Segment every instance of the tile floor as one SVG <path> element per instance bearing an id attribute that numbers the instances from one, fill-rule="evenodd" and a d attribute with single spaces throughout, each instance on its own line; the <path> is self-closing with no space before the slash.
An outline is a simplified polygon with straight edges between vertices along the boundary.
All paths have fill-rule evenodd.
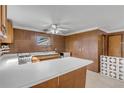
<path id="1" fill-rule="evenodd" d="M 98 73 L 93 72 L 88 70 L 87 72 L 86 81 L 86 88 L 124 88 L 124 81 L 122 81 L 114 79 L 104 76 L 103 76 Z"/>

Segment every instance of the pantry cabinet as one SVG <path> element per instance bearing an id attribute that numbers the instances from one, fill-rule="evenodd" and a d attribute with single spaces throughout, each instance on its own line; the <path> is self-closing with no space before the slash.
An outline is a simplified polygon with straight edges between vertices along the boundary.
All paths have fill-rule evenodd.
<path id="1" fill-rule="evenodd" d="M 13 43 L 13 32 L 14 34 L 12 22 L 9 20 L 7 20 L 7 21 L 6 25 L 7 23 L 6 27 L 7 31 L 6 34 L 7 38 L 3 39 L 2 43 Z"/>
<path id="2" fill-rule="evenodd" d="M 99 56 L 103 54 L 103 46 L 102 35 L 107 34 L 98 29 L 95 30 L 86 32 L 84 32 L 80 33 L 67 36 L 65 36 L 65 50 L 66 52 L 70 52 L 71 54 L 71 56 L 80 58 L 85 59 L 93 60 L 94 62 L 90 65 L 87 67 L 89 71 L 90 70 L 95 72 L 99 72 L 100 70 L 100 61 Z"/>

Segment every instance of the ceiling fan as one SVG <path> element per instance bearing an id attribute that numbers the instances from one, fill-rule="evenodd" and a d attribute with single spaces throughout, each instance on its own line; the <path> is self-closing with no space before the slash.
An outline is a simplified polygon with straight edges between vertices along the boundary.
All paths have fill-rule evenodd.
<path id="1" fill-rule="evenodd" d="M 48 27 L 42 30 L 45 32 L 55 34 L 64 34 L 64 32 L 69 30 L 69 28 L 64 28 L 62 27 L 58 24 L 51 24 L 45 27 Z"/>

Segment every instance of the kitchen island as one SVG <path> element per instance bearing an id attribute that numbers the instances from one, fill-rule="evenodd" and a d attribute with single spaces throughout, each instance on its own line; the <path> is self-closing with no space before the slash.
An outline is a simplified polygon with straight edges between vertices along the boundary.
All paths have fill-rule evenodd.
<path id="1" fill-rule="evenodd" d="M 53 87 L 85 87 L 86 70 L 86 66 L 92 63 L 92 61 L 88 60 L 71 57 L 60 58 L 56 59 L 46 60 L 41 62 L 35 63 L 29 63 L 20 65 L 13 63 L 17 61 L 17 59 L 12 58 L 8 56 L 7 58 L 10 58 L 10 60 L 0 60 L 2 61 L 6 61 L 0 63 L 0 88 L 27 88 L 34 87 L 32 88 Z"/>

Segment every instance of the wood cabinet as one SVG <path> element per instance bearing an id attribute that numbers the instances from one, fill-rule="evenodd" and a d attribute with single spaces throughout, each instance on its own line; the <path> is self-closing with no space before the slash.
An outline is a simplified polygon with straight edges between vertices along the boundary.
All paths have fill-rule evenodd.
<path id="1" fill-rule="evenodd" d="M 34 88 L 84 88 L 85 87 L 86 75 L 86 67 L 84 67 L 79 69 L 78 69 L 63 75 L 59 76 L 55 78 L 42 83 L 31 87 Z"/>
<path id="2" fill-rule="evenodd" d="M 3 15 L 1 15 L 2 9 L 1 11 L 2 7 L 0 4 L 0 34 L 2 30 L 1 29 L 2 20 L 1 16 Z M 0 44 L 2 41 L 0 37 L 0 39 Z"/>
<path id="3" fill-rule="evenodd" d="M 33 64 L 34 63 L 45 60 L 51 59 L 60 58 L 60 55 L 58 54 L 52 54 L 50 55 L 41 55 L 33 56 L 32 59 Z"/>
<path id="4" fill-rule="evenodd" d="M 58 77 L 53 79 L 52 79 L 42 83 L 34 86 L 31 88 L 57 88 L 58 86 Z"/>
<path id="5" fill-rule="evenodd" d="M 86 67 L 79 69 L 68 73 L 59 77 L 59 88 L 84 88 L 85 87 L 86 75 Z"/>
<path id="6" fill-rule="evenodd" d="M 65 48 L 66 52 L 71 52 L 71 54 L 73 57 L 77 57 L 85 59 L 93 60 L 95 62 L 93 63 L 87 67 L 88 69 L 92 71 L 99 72 L 100 70 L 100 66 L 99 57 L 102 53 L 102 47 L 101 49 L 102 43 L 102 41 L 101 36 L 105 33 L 100 30 L 93 30 L 95 31 L 84 32 L 72 35 L 66 36 L 65 39 Z"/>
<path id="7" fill-rule="evenodd" d="M 108 55 L 110 56 L 121 57 L 122 55 L 122 42 L 121 44 L 122 40 L 122 36 L 120 35 L 109 35 L 108 38 Z"/>
<path id="8" fill-rule="evenodd" d="M 4 33 L 6 32 L 3 32 L 6 27 L 7 15 L 7 6 L 5 5 L 0 5 L 0 32 Z"/>
<path id="9" fill-rule="evenodd" d="M 13 32 L 13 26 L 11 21 L 9 20 L 7 20 L 6 27 L 7 27 L 7 31 L 6 34 L 7 38 L 3 39 L 2 43 L 13 43 L 14 40 L 13 39 L 14 35 L 13 37 L 14 30 Z"/>
<path id="10" fill-rule="evenodd" d="M 108 33 L 105 37 L 104 35 L 105 46 L 103 46 L 107 49 L 105 49 L 106 55 L 111 56 L 120 57 L 124 57 L 124 31 L 120 31 L 122 32 L 118 32 Z"/>
<path id="11" fill-rule="evenodd" d="M 6 5 L 2 5 L 2 11 L 1 9 L 2 13 L 1 16 L 2 20 L 2 24 L 5 28 L 6 27 L 7 15 L 7 6 Z"/>

